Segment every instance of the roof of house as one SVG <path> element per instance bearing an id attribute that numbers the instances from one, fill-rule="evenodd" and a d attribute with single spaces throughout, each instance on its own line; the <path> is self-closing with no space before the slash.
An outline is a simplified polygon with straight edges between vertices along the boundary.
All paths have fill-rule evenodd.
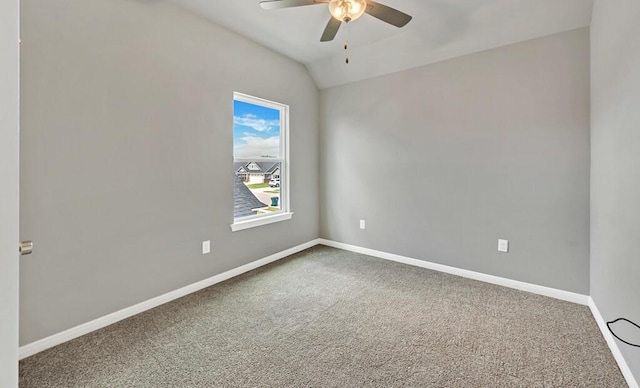
<path id="1" fill-rule="evenodd" d="M 245 171 L 245 172 L 259 174 L 271 174 L 280 167 L 280 162 L 234 162 L 234 171 L 239 172 L 243 166 Z M 252 163 L 254 163 L 261 169 L 257 170 L 249 170 L 247 166 Z"/>
<path id="2" fill-rule="evenodd" d="M 280 163 L 279 162 L 275 162 L 271 163 L 262 162 L 263 165 L 265 165 L 260 167 L 264 169 L 265 172 L 269 174 L 274 172 L 280 167 Z M 270 164 L 270 166 L 267 166 L 267 164 Z M 261 164 L 259 163 L 258 163 L 259 165 Z"/>
<path id="3" fill-rule="evenodd" d="M 255 213 L 252 209 L 267 207 L 268 205 L 261 202 L 258 199 L 244 183 L 241 178 L 234 174 L 234 218 L 244 217 L 254 215 Z"/>

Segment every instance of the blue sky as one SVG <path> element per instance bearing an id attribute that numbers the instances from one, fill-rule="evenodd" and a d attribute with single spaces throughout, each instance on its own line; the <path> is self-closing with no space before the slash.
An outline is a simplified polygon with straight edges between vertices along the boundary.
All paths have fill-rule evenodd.
<path id="1" fill-rule="evenodd" d="M 234 157 L 239 158 L 270 157 L 278 157 L 280 152 L 280 119 L 278 110 L 257 105 L 241 101 L 234 100 L 234 125 L 233 129 L 234 137 Z"/>

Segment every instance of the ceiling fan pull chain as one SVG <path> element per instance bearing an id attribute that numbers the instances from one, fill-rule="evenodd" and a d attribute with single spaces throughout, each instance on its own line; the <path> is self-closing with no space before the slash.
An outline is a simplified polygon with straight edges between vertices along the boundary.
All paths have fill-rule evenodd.
<path id="1" fill-rule="evenodd" d="M 350 23 L 346 22 L 346 38 L 344 46 L 344 48 L 346 52 L 346 64 L 349 64 L 348 50 L 349 34 L 349 24 Z"/>

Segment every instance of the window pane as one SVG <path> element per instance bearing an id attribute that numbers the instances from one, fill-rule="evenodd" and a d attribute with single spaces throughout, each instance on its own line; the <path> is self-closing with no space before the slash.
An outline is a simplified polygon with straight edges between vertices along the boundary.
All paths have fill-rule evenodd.
<path id="1" fill-rule="evenodd" d="M 281 162 L 238 162 L 234 163 L 234 218 L 238 218 L 251 216 L 272 214 L 281 210 L 280 193 L 280 180 Z"/>
<path id="2" fill-rule="evenodd" d="M 256 158 L 280 158 L 281 154 L 280 140 L 281 138 L 280 112 L 279 110 L 242 101 L 234 100 L 234 158 L 241 158 L 245 159 Z"/>

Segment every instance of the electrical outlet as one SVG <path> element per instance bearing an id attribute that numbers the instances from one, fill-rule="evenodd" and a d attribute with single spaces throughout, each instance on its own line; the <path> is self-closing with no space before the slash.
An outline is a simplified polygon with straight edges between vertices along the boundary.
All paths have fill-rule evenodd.
<path id="1" fill-rule="evenodd" d="M 208 240 L 202 242 L 202 255 L 210 253 L 211 249 L 210 244 L 210 240 Z"/>
<path id="2" fill-rule="evenodd" d="M 501 252 L 507 253 L 508 251 L 508 247 L 509 243 L 508 240 L 500 239 L 498 241 L 498 251 Z"/>
<path id="3" fill-rule="evenodd" d="M 360 220 L 359 226 L 360 224 L 360 229 L 365 229 L 365 220 Z"/>

